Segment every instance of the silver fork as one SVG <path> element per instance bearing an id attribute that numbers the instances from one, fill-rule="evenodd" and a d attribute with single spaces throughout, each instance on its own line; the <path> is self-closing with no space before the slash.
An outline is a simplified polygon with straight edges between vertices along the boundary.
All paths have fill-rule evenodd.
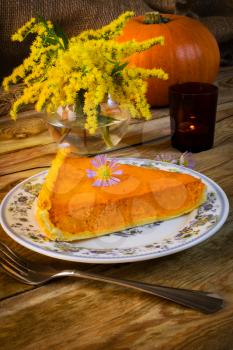
<path id="1" fill-rule="evenodd" d="M 43 265 L 33 264 L 17 255 L 6 245 L 0 241 L 0 267 L 12 277 L 23 283 L 31 285 L 41 285 L 53 279 L 69 276 L 90 279 L 115 284 L 121 286 L 128 287 L 170 300 L 187 307 L 195 309 L 208 314 L 213 313 L 223 308 L 223 299 L 217 295 L 207 292 L 197 291 L 150 284 L 137 281 L 120 279 L 73 269 L 59 270 L 53 267 Z"/>

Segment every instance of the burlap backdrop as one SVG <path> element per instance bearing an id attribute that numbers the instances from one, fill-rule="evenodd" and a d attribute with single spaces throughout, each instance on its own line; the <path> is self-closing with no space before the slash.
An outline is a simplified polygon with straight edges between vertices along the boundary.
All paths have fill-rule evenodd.
<path id="1" fill-rule="evenodd" d="M 10 37 L 17 29 L 33 16 L 38 14 L 44 17 L 60 24 L 68 35 L 76 34 L 87 28 L 98 28 L 109 22 L 123 12 L 127 10 L 134 10 L 137 15 L 153 10 L 159 10 L 162 12 L 175 12 L 185 14 L 199 19 L 205 23 L 214 34 L 223 48 L 222 53 L 222 61 L 226 63 L 233 62 L 233 0 L 222 0 L 221 2 L 217 0 L 130 0 L 31 0 L 0 0 L 0 77 L 8 75 L 14 66 L 18 65 L 27 54 L 29 46 L 29 41 L 20 44 L 11 42 Z"/>

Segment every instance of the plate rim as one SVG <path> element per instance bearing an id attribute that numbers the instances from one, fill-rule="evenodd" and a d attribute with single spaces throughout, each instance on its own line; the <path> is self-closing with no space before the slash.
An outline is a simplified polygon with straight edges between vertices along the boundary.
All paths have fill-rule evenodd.
<path id="1" fill-rule="evenodd" d="M 207 176 L 195 170 L 182 166 L 166 162 L 158 161 L 151 159 L 131 157 L 117 157 L 118 161 L 135 162 L 133 161 L 150 162 L 167 167 L 175 168 L 182 171 L 182 173 L 190 173 L 197 177 L 201 178 L 212 185 L 219 196 L 222 203 L 222 210 L 223 214 L 215 226 L 209 229 L 203 234 L 195 239 L 178 246 L 164 251 L 147 253 L 138 255 L 119 257 L 103 257 L 77 256 L 67 255 L 63 253 L 50 251 L 39 246 L 33 242 L 29 242 L 22 237 L 15 235 L 10 229 L 4 219 L 4 210 L 11 196 L 15 191 L 19 187 L 26 182 L 35 177 L 41 176 L 48 173 L 48 170 L 37 173 L 25 179 L 12 188 L 5 196 L 2 201 L 0 207 L 0 222 L 5 233 L 15 241 L 26 248 L 37 253 L 61 260 L 83 263 L 102 264 L 128 263 L 154 259 L 174 254 L 190 248 L 203 242 L 218 232 L 225 222 L 229 214 L 229 202 L 226 194 L 222 188 L 213 180 Z"/>

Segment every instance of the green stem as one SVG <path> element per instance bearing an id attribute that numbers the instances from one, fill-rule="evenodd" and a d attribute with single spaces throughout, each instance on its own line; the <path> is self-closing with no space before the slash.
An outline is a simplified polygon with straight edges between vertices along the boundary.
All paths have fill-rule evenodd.
<path id="1" fill-rule="evenodd" d="M 102 129 L 102 136 L 105 143 L 108 148 L 112 148 L 113 146 L 113 144 L 111 140 L 109 130 L 109 126 L 104 126 Z"/>
<path id="2" fill-rule="evenodd" d="M 148 24 L 157 24 L 166 23 L 170 21 L 170 19 L 166 17 L 162 17 L 160 13 L 157 11 L 153 11 L 155 12 L 149 12 L 145 13 L 144 18 L 144 19 L 143 23 Z"/>

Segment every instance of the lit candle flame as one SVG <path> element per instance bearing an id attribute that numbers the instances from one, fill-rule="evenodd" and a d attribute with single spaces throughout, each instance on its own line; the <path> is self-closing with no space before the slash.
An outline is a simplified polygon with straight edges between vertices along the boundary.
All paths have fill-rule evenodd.
<path id="1" fill-rule="evenodd" d="M 195 126 L 192 124 L 188 127 L 192 130 L 195 130 Z"/>

